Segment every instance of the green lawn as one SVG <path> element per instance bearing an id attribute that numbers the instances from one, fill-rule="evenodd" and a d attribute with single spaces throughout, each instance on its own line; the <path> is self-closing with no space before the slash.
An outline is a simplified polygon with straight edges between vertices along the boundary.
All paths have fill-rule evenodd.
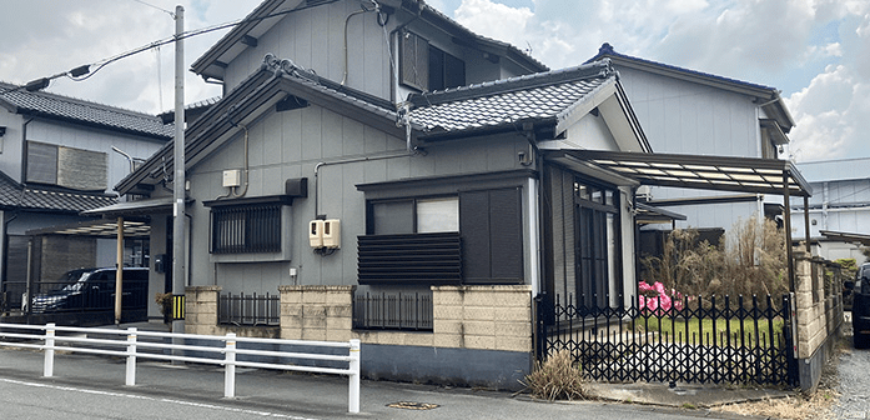
<path id="1" fill-rule="evenodd" d="M 657 317 L 639 317 L 634 324 L 636 330 L 640 331 L 644 330 L 658 332 L 669 341 L 683 343 L 713 345 L 713 320 L 707 318 L 700 320 L 696 318 L 691 318 L 687 320 L 679 319 L 672 321 L 668 318 L 663 318 L 660 323 Z M 771 337 L 770 328 L 777 340 L 776 347 L 780 346 L 783 339 L 783 322 L 782 318 L 776 318 L 770 323 L 766 320 L 758 320 L 758 328 L 761 335 L 756 334 L 754 321 L 748 319 L 744 321 L 742 327 L 744 343 L 748 347 L 755 347 L 755 342 L 757 337 L 760 346 L 764 346 L 765 339 L 769 348 Z M 716 345 L 721 346 L 728 345 L 726 336 L 730 331 L 731 347 L 740 346 L 741 321 L 731 319 L 730 323 L 723 319 L 716 319 Z M 699 332 L 703 332 L 703 343 L 700 336 Z"/>

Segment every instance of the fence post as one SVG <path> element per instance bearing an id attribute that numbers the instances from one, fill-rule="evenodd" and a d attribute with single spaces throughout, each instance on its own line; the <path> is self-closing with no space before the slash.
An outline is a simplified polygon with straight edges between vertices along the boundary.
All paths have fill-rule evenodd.
<path id="1" fill-rule="evenodd" d="M 228 333 L 226 336 L 225 363 L 225 397 L 229 398 L 234 397 L 235 389 L 235 373 L 236 351 L 236 333 Z"/>
<path id="2" fill-rule="evenodd" d="M 348 413 L 355 414 L 359 413 L 360 399 L 360 361 L 361 357 L 360 352 L 360 339 L 352 339 L 350 342 L 350 357 L 349 368 L 350 372 L 349 379 L 349 388 Z"/>
<path id="3" fill-rule="evenodd" d="M 126 372 L 126 385 L 131 386 L 135 385 L 136 377 L 136 352 L 137 332 L 137 328 L 131 327 L 127 329 L 128 333 L 127 340 L 127 349 Z"/>
<path id="4" fill-rule="evenodd" d="M 44 345 L 45 354 L 44 355 L 44 377 L 53 377 L 54 360 L 55 332 L 56 323 L 48 323 L 45 328 Z"/>

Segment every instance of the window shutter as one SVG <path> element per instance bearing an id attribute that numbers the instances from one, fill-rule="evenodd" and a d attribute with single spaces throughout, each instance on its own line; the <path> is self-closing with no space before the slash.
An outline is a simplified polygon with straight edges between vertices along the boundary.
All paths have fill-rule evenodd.
<path id="1" fill-rule="evenodd" d="M 410 32 L 402 32 L 400 38 L 400 59 L 401 66 L 400 71 L 402 84 L 422 90 L 428 90 L 429 67 L 428 60 L 428 55 L 429 45 L 427 41 L 417 35 Z"/>
<path id="2" fill-rule="evenodd" d="M 464 193 L 460 195 L 460 230 L 463 242 L 464 281 L 468 284 L 490 284 L 521 283 L 524 279 L 521 197 L 520 188 L 505 189 Z"/>
<path id="3" fill-rule="evenodd" d="M 107 154 L 102 152 L 96 152 L 60 146 L 57 149 L 57 185 L 78 190 L 95 191 L 104 191 L 107 187 Z"/>
<path id="4" fill-rule="evenodd" d="M 28 141 L 27 144 L 27 161 L 26 176 L 27 182 L 44 183 L 53 185 L 57 183 L 57 166 L 58 148 L 54 145 Z"/>

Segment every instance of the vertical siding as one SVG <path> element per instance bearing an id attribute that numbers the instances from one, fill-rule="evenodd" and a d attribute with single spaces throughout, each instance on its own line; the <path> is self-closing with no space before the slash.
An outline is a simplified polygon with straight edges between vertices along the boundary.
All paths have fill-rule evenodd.
<path id="1" fill-rule="evenodd" d="M 290 209 L 292 242 L 289 261 L 214 263 L 204 243 L 193 248 L 194 285 L 218 284 L 235 293 L 276 291 L 279 284 L 333 285 L 356 284 L 356 237 L 365 234 L 365 195 L 356 189 L 358 184 L 404 179 L 421 176 L 442 176 L 522 169 L 516 159 L 517 151 L 528 146 L 526 140 L 516 135 L 430 146 L 427 155 L 352 162 L 346 160 L 387 153 L 400 154 L 405 151 L 405 141 L 313 104 L 306 108 L 283 112 L 270 111 L 249 125 L 250 175 L 251 184 L 247 197 L 282 194 L 285 180 L 289 178 L 309 177 L 309 198 L 295 199 Z M 197 202 L 193 205 L 194 237 L 209 238 L 209 209 L 200 204 L 228 192 L 221 185 L 223 170 L 243 168 L 244 148 L 243 134 L 239 133 L 190 171 L 191 193 Z M 320 256 L 309 248 L 307 233 L 308 223 L 318 214 L 341 220 L 342 247 L 332 255 Z M 289 267 L 298 268 L 298 277 L 295 283 L 289 276 Z M 319 168 L 315 186 L 314 167 L 321 162 L 326 163 Z M 261 285 L 264 289 L 254 290 L 255 285 Z M 315 196 L 319 209 L 315 210 Z"/>

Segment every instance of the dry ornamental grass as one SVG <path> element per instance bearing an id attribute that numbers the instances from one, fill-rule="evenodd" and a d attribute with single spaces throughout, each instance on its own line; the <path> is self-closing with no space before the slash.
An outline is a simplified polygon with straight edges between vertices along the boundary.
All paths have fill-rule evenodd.
<path id="1" fill-rule="evenodd" d="M 585 398 L 584 377 L 580 366 L 576 366 L 570 351 L 562 350 L 547 358 L 543 363 L 537 363 L 533 372 L 526 376 L 524 384 L 533 397 L 549 400 L 572 400 Z"/>

